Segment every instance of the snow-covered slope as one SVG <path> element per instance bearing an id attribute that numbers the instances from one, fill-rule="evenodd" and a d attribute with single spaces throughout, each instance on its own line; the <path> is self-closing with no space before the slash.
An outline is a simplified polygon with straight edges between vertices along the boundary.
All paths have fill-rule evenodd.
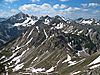
<path id="1" fill-rule="evenodd" d="M 98 21 L 94 19 L 89 18 L 91 19 L 86 19 L 80 18 L 75 21 L 78 23 L 84 25 L 100 25 L 99 21 Z"/>
<path id="2" fill-rule="evenodd" d="M 15 23 L 14 26 L 29 26 L 34 25 L 34 23 L 38 20 L 33 20 L 29 17 L 27 17 L 27 19 L 22 23 Z"/>

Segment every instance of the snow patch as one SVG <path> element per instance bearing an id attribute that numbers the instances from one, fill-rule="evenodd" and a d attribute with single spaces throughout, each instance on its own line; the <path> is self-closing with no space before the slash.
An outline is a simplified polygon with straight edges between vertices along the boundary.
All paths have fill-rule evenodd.
<path id="1" fill-rule="evenodd" d="M 77 63 L 75 62 L 77 61 L 71 61 L 71 56 L 67 54 L 67 59 L 62 62 L 63 63 L 67 63 L 68 61 L 69 65 L 67 66 L 71 66 Z"/>
<path id="2" fill-rule="evenodd" d="M 32 41 L 33 37 L 26 43 L 26 45 L 30 43 Z"/>
<path id="3" fill-rule="evenodd" d="M 67 59 L 62 62 L 63 63 L 67 62 L 71 60 L 71 55 L 70 57 L 67 53 Z"/>
<path id="4" fill-rule="evenodd" d="M 76 61 L 69 61 L 68 63 L 70 64 L 67 66 L 71 66 L 76 64 Z"/>
<path id="5" fill-rule="evenodd" d="M 38 69 L 32 68 L 32 72 L 35 73 L 41 72 L 46 70 L 44 69 L 46 68 L 36 68 Z"/>
<path id="6" fill-rule="evenodd" d="M 65 19 L 66 18 L 62 16 L 62 18 L 64 21 L 68 21 Z"/>
<path id="7" fill-rule="evenodd" d="M 69 32 L 67 31 L 62 31 L 66 34 Z"/>
<path id="8" fill-rule="evenodd" d="M 5 56 L 2 56 L 0 59 L 1 60 L 5 58 Z"/>
<path id="9" fill-rule="evenodd" d="M 94 60 L 94 61 L 89 64 L 90 65 L 96 64 L 100 62 L 100 56 L 98 57 Z"/>
<path id="10" fill-rule="evenodd" d="M 16 49 L 14 50 L 17 50 L 21 48 L 21 47 L 16 46 Z"/>
<path id="11" fill-rule="evenodd" d="M 76 75 L 82 71 L 78 71 L 73 73 L 72 74 L 72 75 Z"/>
<path id="12" fill-rule="evenodd" d="M 86 50 L 89 48 L 85 48 L 87 49 L 84 49 L 80 51 L 77 52 L 79 53 L 75 53 L 79 56 L 87 57 L 90 56 L 87 52 L 86 54 Z"/>
<path id="13" fill-rule="evenodd" d="M 15 23 L 14 26 L 19 26 L 23 24 L 20 23 Z"/>
<path id="14" fill-rule="evenodd" d="M 18 51 L 15 53 L 8 59 L 1 63 L 7 62 L 7 61 L 12 59 L 13 58 L 17 55 Z M 11 60 L 10 64 L 12 62 Z"/>
<path id="15" fill-rule="evenodd" d="M 31 19 L 32 18 L 27 17 L 27 19 L 23 22 L 24 24 L 29 22 Z"/>
<path id="16" fill-rule="evenodd" d="M 3 75 L 8 75 L 8 69 L 7 65 L 5 66 L 6 74 Z"/>
<path id="17" fill-rule="evenodd" d="M 57 24 L 55 23 L 51 25 L 55 26 Z"/>
<path id="18" fill-rule="evenodd" d="M 39 58 L 37 56 L 33 61 L 35 61 Z"/>
<path id="19" fill-rule="evenodd" d="M 44 28 L 44 33 L 46 37 L 47 39 L 48 37 L 48 36 Z"/>
<path id="20" fill-rule="evenodd" d="M 54 71 L 54 68 L 56 67 L 52 67 L 46 71 L 48 73 Z"/>
<path id="21" fill-rule="evenodd" d="M 38 20 L 33 21 L 32 19 L 28 24 L 30 25 L 34 25 L 37 21 Z"/>
<path id="22" fill-rule="evenodd" d="M 80 30 L 82 31 L 79 31 L 77 35 L 81 34 L 84 30 Z"/>
<path id="23" fill-rule="evenodd" d="M 32 29 L 29 34 L 27 38 L 29 38 L 29 37 L 32 33 L 34 29 Z"/>
<path id="24" fill-rule="evenodd" d="M 54 27 L 57 29 L 62 29 L 64 27 L 63 23 L 58 23 L 60 24 L 56 24 L 58 25 Z"/>
<path id="25" fill-rule="evenodd" d="M 11 61 L 16 61 L 15 65 L 16 65 L 20 62 L 20 58 L 24 55 L 23 54 L 25 54 L 26 50 L 22 52 L 22 54 L 16 57 Z"/>
<path id="26" fill-rule="evenodd" d="M 14 26 L 22 26 L 20 25 L 25 26 L 30 26 L 34 24 L 37 20 L 32 20 L 31 17 L 27 17 L 27 19 L 22 23 L 15 23 Z M 29 23 L 28 24 L 28 22 L 29 22 Z"/>
<path id="27" fill-rule="evenodd" d="M 23 68 L 24 64 L 22 63 L 20 64 L 19 64 L 16 66 L 15 67 L 13 70 L 13 72 L 17 71 Z"/>
<path id="28" fill-rule="evenodd" d="M 38 26 L 37 25 L 36 28 L 38 30 L 38 34 L 40 31 Z"/>
<path id="29" fill-rule="evenodd" d="M 45 24 L 49 25 L 50 22 L 49 19 L 45 19 L 44 25 Z"/>
<path id="30" fill-rule="evenodd" d="M 55 27 L 51 27 L 50 30 L 53 30 L 54 28 Z"/>
<path id="31" fill-rule="evenodd" d="M 90 20 L 92 21 L 88 20 L 86 20 L 88 21 L 84 20 L 80 23 L 85 24 L 90 24 L 94 21 Z"/>
<path id="32" fill-rule="evenodd" d="M 93 65 L 93 66 L 89 68 L 92 69 L 96 68 L 100 66 L 100 64 L 96 64 L 98 65 Z"/>
<path id="33" fill-rule="evenodd" d="M 49 37 L 51 38 L 55 35 L 53 34 Z"/>
<path id="34" fill-rule="evenodd" d="M 72 45 L 71 47 L 71 41 L 70 43 L 69 41 L 68 46 L 73 49 Z"/>

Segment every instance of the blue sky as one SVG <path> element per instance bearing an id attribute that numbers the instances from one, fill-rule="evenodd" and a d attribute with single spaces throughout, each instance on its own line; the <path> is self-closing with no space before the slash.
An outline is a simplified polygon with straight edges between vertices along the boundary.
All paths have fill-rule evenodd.
<path id="1" fill-rule="evenodd" d="M 93 18 L 100 19 L 100 0 L 0 0 L 0 17 L 7 17 L 15 14 L 21 11 L 28 14 L 37 16 L 41 16 L 48 15 L 53 16 L 58 15 L 63 16 L 67 18 L 71 18 L 75 19 L 80 17 L 89 18 Z"/>

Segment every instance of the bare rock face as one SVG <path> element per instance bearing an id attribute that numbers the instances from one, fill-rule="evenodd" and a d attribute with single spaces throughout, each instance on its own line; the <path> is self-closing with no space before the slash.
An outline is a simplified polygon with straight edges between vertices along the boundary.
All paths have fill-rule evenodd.
<path id="1" fill-rule="evenodd" d="M 100 32 L 98 31 L 99 27 L 98 29 L 99 26 L 93 25 L 83 24 L 78 23 L 74 21 L 64 20 L 59 16 L 51 17 L 47 16 L 43 16 L 39 18 L 41 19 L 36 20 L 33 24 L 33 21 L 29 21 L 26 23 L 22 23 L 22 25 L 27 26 L 27 24 L 31 24 L 24 33 L 23 33 L 17 38 L 13 40 L 9 41 L 9 43 L 5 44 L 2 48 L 0 52 L 0 71 L 1 75 L 5 74 L 12 75 L 99 75 L 100 65 L 100 61 L 99 63 L 100 58 L 100 54 L 99 50 L 100 46 Z"/>

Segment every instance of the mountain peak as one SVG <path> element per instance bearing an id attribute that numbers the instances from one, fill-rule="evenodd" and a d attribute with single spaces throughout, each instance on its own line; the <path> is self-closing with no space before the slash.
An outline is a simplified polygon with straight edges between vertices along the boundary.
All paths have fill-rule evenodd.
<path id="1" fill-rule="evenodd" d="M 17 22 L 21 23 L 27 19 L 28 16 L 29 18 L 29 15 L 27 14 L 22 13 L 24 12 L 19 12 L 19 13 L 12 16 L 7 20 L 12 24 L 17 23 Z"/>
<path id="2" fill-rule="evenodd" d="M 25 14 L 23 12 L 19 12 L 18 14 Z"/>
<path id="3" fill-rule="evenodd" d="M 56 15 L 55 18 L 62 18 L 58 15 Z"/>
<path id="4" fill-rule="evenodd" d="M 54 18 L 58 20 L 63 21 L 64 20 L 63 17 L 62 17 L 58 15 L 57 14 Z"/>
<path id="5" fill-rule="evenodd" d="M 20 12 L 17 14 L 12 16 L 18 18 L 18 19 L 22 19 L 30 16 L 27 14 L 22 13 L 24 12 Z"/>

